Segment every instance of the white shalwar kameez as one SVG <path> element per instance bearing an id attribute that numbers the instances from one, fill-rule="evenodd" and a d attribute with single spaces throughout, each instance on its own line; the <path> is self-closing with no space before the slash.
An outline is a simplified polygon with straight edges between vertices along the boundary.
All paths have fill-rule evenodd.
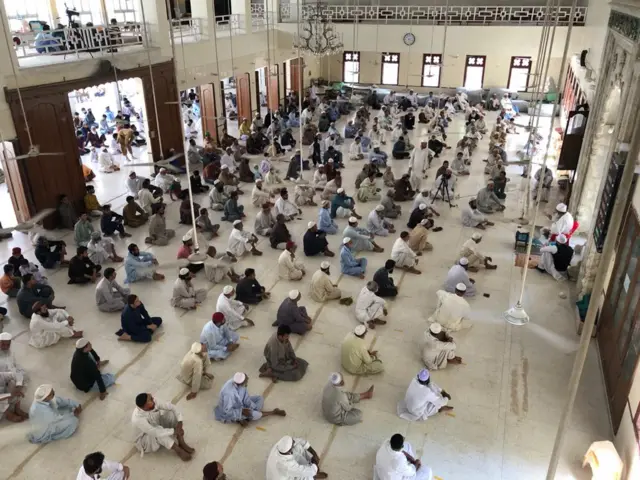
<path id="1" fill-rule="evenodd" d="M 550 231 L 559 234 L 570 235 L 572 229 L 574 224 L 574 218 L 568 211 L 559 217 L 556 221 L 551 224 Z"/>
<path id="2" fill-rule="evenodd" d="M 240 257 L 251 250 L 250 242 L 252 237 L 251 233 L 244 230 L 240 230 L 233 228 L 230 234 L 228 242 L 227 251 L 231 253 L 236 257 Z"/>
<path id="3" fill-rule="evenodd" d="M 447 405 L 448 399 L 442 396 L 442 390 L 433 380 L 427 385 L 422 385 L 415 377 L 411 382 L 405 394 L 405 398 L 398 403 L 397 408 L 397 412 L 399 417 L 409 421 L 425 420 L 429 417 L 437 414 L 442 407 Z"/>
<path id="4" fill-rule="evenodd" d="M 172 175 L 168 174 L 164 174 L 158 173 L 154 179 L 153 184 L 158 187 L 161 188 L 164 193 L 168 192 L 171 186 L 176 179 Z"/>
<path id="5" fill-rule="evenodd" d="M 438 298 L 438 303 L 435 311 L 428 320 L 428 323 L 439 323 L 446 332 L 459 331 L 459 330 L 472 327 L 472 325 L 469 319 L 470 311 L 470 307 L 467 301 L 462 297 L 460 297 L 454 293 L 450 293 L 443 290 L 438 290 L 436 294 Z"/>
<path id="6" fill-rule="evenodd" d="M 146 411 L 136 407 L 131 418 L 131 422 L 136 434 L 135 446 L 140 452 L 142 457 L 146 453 L 155 452 L 161 448 L 171 449 L 175 442 L 175 428 L 178 423 L 182 421 L 182 416 L 172 403 L 168 402 L 156 402 L 154 409 L 150 411 Z"/>
<path id="7" fill-rule="evenodd" d="M 250 324 L 245 320 L 244 315 L 247 311 L 247 310 L 242 302 L 232 299 L 221 293 L 218 298 L 216 305 L 216 311 L 223 313 L 225 317 L 227 326 L 234 331 L 242 327 L 246 327 Z"/>
<path id="8" fill-rule="evenodd" d="M 323 190 L 327 183 L 327 178 L 326 174 L 322 173 L 318 170 L 317 169 L 314 173 L 312 184 L 314 188 L 319 190 Z"/>
<path id="9" fill-rule="evenodd" d="M 299 214 L 299 210 L 297 206 L 292 202 L 290 200 L 279 197 L 276 201 L 274 207 L 276 214 L 280 214 L 284 215 L 286 219 L 293 217 Z"/>
<path id="10" fill-rule="evenodd" d="M 460 251 L 460 257 L 466 257 L 469 262 L 469 266 L 477 267 L 484 265 L 485 259 L 486 258 L 479 250 L 477 246 L 478 244 L 472 239 L 468 239 L 463 245 Z"/>
<path id="11" fill-rule="evenodd" d="M 106 480 L 124 480 L 125 476 L 123 466 L 121 463 L 110 461 L 105 459 L 102 465 L 100 474 L 96 475 L 96 474 L 89 476 L 82 465 L 80 468 L 76 480 L 93 480 L 97 479 Z M 105 476 L 107 471 L 109 476 Z"/>
<path id="12" fill-rule="evenodd" d="M 394 451 L 390 445 L 390 440 L 386 440 L 378 450 L 376 454 L 376 460 L 373 475 L 373 480 L 433 480 L 433 475 L 431 469 L 424 464 L 418 469 L 413 465 L 409 463 L 403 452 L 405 452 L 415 458 L 415 452 L 409 442 L 405 441 L 403 447 L 400 451 Z"/>
<path id="13" fill-rule="evenodd" d="M 103 173 L 111 173 L 119 169 L 117 165 L 113 160 L 112 155 L 108 152 L 101 151 L 98 156 L 99 167 L 100 165 L 99 171 Z"/>
<path id="14" fill-rule="evenodd" d="M 422 352 L 422 358 L 425 365 L 429 370 L 437 370 L 445 368 L 449 360 L 455 358 L 456 343 L 452 341 L 448 342 L 444 342 L 435 337 L 428 328 L 424 333 L 424 342 Z"/>
<path id="15" fill-rule="evenodd" d="M 465 297 L 470 297 L 475 295 L 476 291 L 475 284 L 470 281 L 467 271 L 463 266 L 457 264 L 452 266 L 448 272 L 444 285 L 446 292 L 455 293 L 457 283 L 462 283 L 466 286 Z"/>
<path id="16" fill-rule="evenodd" d="M 64 309 L 48 309 L 49 317 L 44 317 L 35 313 L 32 315 L 29 327 L 31 334 L 29 344 L 36 348 L 44 348 L 56 344 L 62 338 L 69 338 L 73 336 L 74 332 L 68 321 L 69 314 Z"/>
<path id="17" fill-rule="evenodd" d="M 226 164 L 228 168 L 230 173 L 234 173 L 237 169 L 234 160 L 233 156 L 230 155 L 225 153 L 221 158 L 220 163 L 221 167 Z"/>
<path id="18" fill-rule="evenodd" d="M 386 237 L 390 233 L 388 229 L 390 225 L 384 218 L 380 216 L 378 212 L 374 209 L 368 214 L 367 221 L 367 229 L 374 235 Z"/>
<path id="19" fill-rule="evenodd" d="M 422 192 L 419 192 L 414 198 L 413 205 L 412 203 L 411 211 L 416 210 L 414 209 L 419 208 L 420 204 L 424 204 L 429 205 L 428 200 L 428 193 L 426 197 L 425 197 Z"/>
<path id="20" fill-rule="evenodd" d="M 384 314 L 384 309 L 386 306 L 386 301 L 364 286 L 357 297 L 355 308 L 355 312 L 357 320 L 365 324 L 370 321 L 381 318 Z"/>
<path id="21" fill-rule="evenodd" d="M 364 153 L 363 155 L 362 147 L 360 143 L 354 141 L 350 146 L 349 149 L 349 159 L 352 160 L 359 160 L 364 158 Z"/>
<path id="22" fill-rule="evenodd" d="M 314 476 L 318 473 L 318 467 L 310 461 L 314 458 L 309 451 L 310 444 L 305 440 L 301 438 L 293 438 L 294 443 L 290 454 L 282 454 L 278 449 L 278 444 L 274 445 L 271 450 L 267 460 L 266 473 L 266 480 L 313 480 Z"/>
<path id="23" fill-rule="evenodd" d="M 89 259 L 94 263 L 98 265 L 101 265 L 106 262 L 110 259 L 110 255 L 114 252 L 114 244 L 112 239 L 106 237 L 102 237 L 98 240 L 92 239 L 88 242 L 87 247 L 89 255 Z"/>
<path id="24" fill-rule="evenodd" d="M 396 266 L 400 268 L 411 268 L 416 266 L 418 262 L 418 258 L 416 253 L 411 249 L 406 241 L 399 237 L 394 243 L 391 253 L 391 259 L 396 262 Z"/>
<path id="25" fill-rule="evenodd" d="M 409 168 L 411 168 L 410 181 L 412 189 L 419 191 L 421 190 L 421 185 L 425 171 L 428 165 L 428 161 L 429 149 L 425 147 L 424 149 L 420 146 L 416 146 L 411 153 L 409 164 Z"/>

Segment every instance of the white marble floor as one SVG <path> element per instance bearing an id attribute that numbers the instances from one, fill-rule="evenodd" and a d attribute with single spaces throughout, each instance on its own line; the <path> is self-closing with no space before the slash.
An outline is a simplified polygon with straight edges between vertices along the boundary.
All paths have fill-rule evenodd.
<path id="1" fill-rule="evenodd" d="M 119 327 L 119 315 L 101 313 L 95 308 L 92 286 L 66 285 L 66 271 L 49 273 L 59 303 L 66 306 L 99 354 L 112 362 L 107 369 L 118 376 L 105 401 L 75 390 L 68 377 L 74 342 L 67 340 L 42 351 L 28 346 L 28 322 L 19 315 L 14 301 L 1 300 L 11 312 L 4 328 L 15 336 L 12 347 L 19 362 L 28 370 L 32 380 L 24 404 L 28 408 L 37 384 L 52 383 L 58 395 L 74 398 L 85 406 L 78 431 L 69 439 L 41 447 L 26 442 L 27 425 L 0 423 L 0 479 L 74 478 L 85 454 L 100 449 L 110 459 L 128 463 L 133 478 L 161 480 L 199 478 L 204 464 L 221 459 L 230 480 L 263 479 L 266 458 L 272 445 L 284 434 L 306 437 L 322 456 L 322 468 L 335 480 L 371 480 L 375 453 L 380 443 L 397 431 L 407 437 L 440 480 L 485 479 L 523 480 L 544 478 L 577 345 L 571 296 L 561 300 L 558 291 L 570 292 L 571 284 L 557 284 L 551 277 L 531 270 L 523 302 L 533 321 L 526 327 L 514 327 L 502 321 L 501 314 L 518 298 L 522 270 L 513 266 L 513 239 L 517 224 L 511 220 L 519 215 L 519 167 L 510 167 L 511 184 L 505 213 L 494 215 L 495 226 L 485 232 L 482 246 L 499 266 L 497 271 L 476 273 L 479 295 L 471 300 L 474 328 L 455 337 L 465 364 L 432 373 L 436 382 L 452 394 L 455 411 L 418 423 L 409 423 L 396 416 L 396 405 L 421 366 L 420 349 L 427 318 L 435 308 L 435 293 L 472 230 L 461 227 L 459 209 L 438 204 L 443 231 L 431 235 L 434 251 L 421 257 L 422 276 L 395 273 L 401 294 L 389 306 L 389 324 L 368 334 L 385 363 L 385 373 L 364 379 L 345 375 L 346 387 L 360 392 L 375 384 L 374 398 L 362 403 L 364 422 L 351 428 L 328 425 L 321 416 L 320 393 L 330 372 L 340 370 L 339 344 L 356 323 L 353 308 L 332 304 L 318 305 L 307 297 L 309 276 L 301 284 L 277 279 L 276 252 L 264 238 L 259 245 L 265 256 L 242 259 L 237 268 L 255 267 L 259 279 L 272 293 L 272 299 L 250 313 L 257 326 L 240 331 L 242 347 L 227 360 L 214 365 L 214 388 L 187 402 L 185 387 L 175 379 L 181 359 L 212 314 L 223 285 L 206 285 L 201 277 L 195 283 L 210 289 L 206 302 L 195 311 L 185 312 L 168 306 L 176 270 L 166 267 L 167 281 L 134 284 L 133 291 L 141 297 L 151 314 L 163 316 L 162 334 L 147 346 L 118 342 L 114 333 Z M 303 291 L 303 300 L 314 319 L 314 330 L 303 338 L 292 338 L 297 354 L 311 363 L 307 374 L 299 383 L 273 383 L 257 378 L 264 344 L 273 331 L 271 325 L 280 302 L 292 287 Z M 612 438 L 597 351 L 591 347 L 557 479 L 590 479 L 590 474 L 581 468 L 582 456 L 592 441 Z M 166 451 L 140 457 L 133 448 L 130 418 L 136 393 L 151 392 L 158 400 L 173 401 L 185 417 L 186 440 L 198 450 L 188 465 Z M 266 396 L 266 407 L 286 408 L 287 418 L 269 418 L 244 428 L 217 423 L 212 415 L 221 385 L 237 370 L 250 375 L 249 392 Z M 484 139 L 473 160 L 471 176 L 459 180 L 460 195 L 473 195 L 485 182 L 482 170 L 488 139 Z M 177 240 L 169 246 L 148 248 L 164 263 L 173 260 L 186 227 L 178 225 L 177 205 L 172 204 L 168 214 L 168 225 L 177 229 Z M 339 275 L 339 260 L 331 260 L 334 279 L 344 291 L 356 296 L 364 281 Z M 8 258 L 11 246 L 22 246 L 26 256 L 35 261 L 27 236 L 16 233 L 13 240 L 0 243 L 1 258 Z M 394 238 L 378 239 L 386 253 L 370 253 L 367 279 L 388 257 Z M 316 208 L 304 207 L 304 218 L 288 226 L 300 244 L 308 221 L 317 218 Z M 354 194 L 353 180 L 363 164 L 350 162 L 343 174 L 348 194 Z M 101 199 L 112 198 L 105 194 L 122 181 L 113 173 L 99 190 Z M 450 144 L 462 136 L 463 122 L 460 114 L 451 127 Z M 231 226 L 224 221 L 220 238 L 213 241 L 218 250 L 224 249 Z M 248 212 L 248 225 L 252 225 L 255 212 L 247 193 L 241 198 Z M 407 161 L 390 161 L 397 176 L 406 169 Z M 312 273 L 324 258 L 303 258 Z M 144 228 L 133 231 L 133 240 L 143 247 Z M 411 205 L 404 203 L 402 219 L 395 222 L 402 230 Z M 510 139 L 510 151 L 524 142 L 524 135 Z M 365 216 L 376 203 L 358 205 L 359 212 Z M 332 250 L 339 251 L 340 235 L 330 237 Z M 71 233 L 52 232 L 72 246 Z M 425 183 L 431 183 L 439 163 L 436 159 Z M 117 240 L 118 249 L 124 254 L 127 242 Z M 491 125 L 496 114 L 488 113 Z"/>

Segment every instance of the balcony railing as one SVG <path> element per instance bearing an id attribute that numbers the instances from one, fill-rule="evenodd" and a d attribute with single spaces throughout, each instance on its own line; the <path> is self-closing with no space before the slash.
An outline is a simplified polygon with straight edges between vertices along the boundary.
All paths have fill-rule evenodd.
<path id="1" fill-rule="evenodd" d="M 33 62 L 34 64 L 53 63 L 70 59 L 84 58 L 89 56 L 109 54 L 123 48 L 143 45 L 144 35 L 143 26 L 139 24 L 126 23 L 114 25 L 103 25 L 63 28 L 49 31 L 12 34 L 14 46 L 19 60 L 34 57 L 50 57 L 50 62 Z"/>
<path id="2" fill-rule="evenodd" d="M 173 19 L 171 20 L 173 32 L 176 38 L 182 38 L 187 39 L 184 41 L 192 41 L 199 42 L 205 37 L 206 30 L 203 26 L 203 19 L 199 18 L 183 18 L 181 19 Z"/>
<path id="3" fill-rule="evenodd" d="M 216 29 L 219 36 L 221 32 L 229 32 L 233 35 L 244 33 L 241 15 L 237 14 L 233 14 L 229 15 L 223 15 L 215 17 L 216 21 Z"/>
<path id="4" fill-rule="evenodd" d="M 398 24 L 430 25 L 434 24 L 439 25 L 510 25 L 543 25 L 546 15 L 546 6 L 540 6 L 421 6 L 365 6 L 331 5 L 321 4 L 321 13 L 336 23 L 357 21 L 365 23 Z M 568 25 L 571 19 L 571 6 L 562 6 L 551 11 L 550 15 L 552 23 L 558 18 L 558 25 Z M 297 18 L 297 5 L 283 4 L 280 8 L 280 22 L 295 22 Z M 577 26 L 584 26 L 587 13 L 587 7 L 576 7 L 573 14 L 573 24 Z M 300 12 L 303 20 L 316 11 L 316 4 L 300 6 Z"/>

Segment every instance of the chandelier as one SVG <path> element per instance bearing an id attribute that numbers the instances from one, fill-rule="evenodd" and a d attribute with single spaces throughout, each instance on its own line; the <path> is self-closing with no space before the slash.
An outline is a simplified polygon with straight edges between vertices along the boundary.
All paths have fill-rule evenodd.
<path id="1" fill-rule="evenodd" d="M 301 25 L 302 32 L 298 33 L 294 38 L 293 46 L 297 49 L 304 55 L 325 56 L 341 52 L 344 48 L 341 35 L 337 33 L 330 17 L 323 13 L 323 8 L 319 1 L 315 5 L 305 6 L 303 15 L 304 21 Z M 299 17 L 298 22 L 302 21 Z"/>

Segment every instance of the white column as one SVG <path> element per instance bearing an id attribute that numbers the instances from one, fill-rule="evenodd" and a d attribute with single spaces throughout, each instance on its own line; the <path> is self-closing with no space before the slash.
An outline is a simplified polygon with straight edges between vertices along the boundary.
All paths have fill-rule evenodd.
<path id="1" fill-rule="evenodd" d="M 146 23 L 145 28 L 147 28 L 149 33 L 150 46 L 162 48 L 163 51 L 170 48 L 170 26 L 166 11 L 167 9 L 165 0 L 140 0 L 144 8 Z M 138 15 L 141 22 L 142 22 L 142 15 Z"/>
<path id="2" fill-rule="evenodd" d="M 234 15 L 240 15 L 240 22 L 244 29 L 246 33 L 250 33 L 252 24 L 251 19 L 251 0 L 231 0 L 231 13 Z"/>
<path id="3" fill-rule="evenodd" d="M 192 16 L 195 19 L 199 19 L 202 23 L 203 35 L 207 38 L 213 38 L 214 33 L 213 28 L 214 20 L 215 22 L 214 15 L 213 0 L 192 0 L 191 4 Z"/>

